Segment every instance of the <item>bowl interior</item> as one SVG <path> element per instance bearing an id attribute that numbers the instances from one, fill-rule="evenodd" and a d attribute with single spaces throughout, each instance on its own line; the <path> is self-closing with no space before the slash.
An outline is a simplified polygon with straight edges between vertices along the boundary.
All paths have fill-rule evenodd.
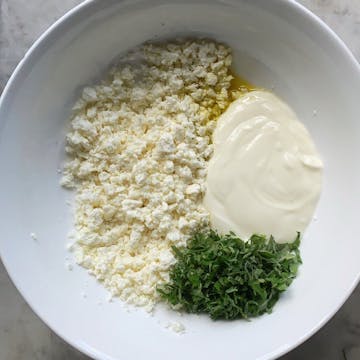
<path id="1" fill-rule="evenodd" d="M 18 288 L 35 311 L 59 334 L 73 345 L 95 357 L 107 359 L 141 357 L 145 352 L 152 358 L 162 359 L 170 355 L 174 359 L 207 355 L 208 360 L 220 358 L 269 359 L 287 351 L 309 336 L 337 310 L 357 282 L 360 266 L 358 259 L 360 244 L 355 231 L 360 210 L 359 200 L 360 166 L 357 157 L 360 152 L 358 110 L 358 95 L 360 91 L 360 74 L 358 66 L 339 40 L 311 14 L 292 2 L 260 0 L 250 1 L 120 1 L 90 1 L 71 13 L 43 36 L 21 63 L 4 94 L 0 108 L 1 227 L 0 250 L 5 265 Z M 65 204 L 74 195 L 58 186 L 60 175 L 57 171 L 64 158 L 64 138 L 70 110 L 82 87 L 97 81 L 121 53 L 146 40 L 172 38 L 179 35 L 204 36 L 226 42 L 232 47 L 236 72 L 256 85 L 271 89 L 293 107 L 312 135 L 325 163 L 323 191 L 316 215 L 306 234 L 301 246 L 303 261 L 299 276 L 277 305 L 273 313 L 251 321 L 213 322 L 201 316 L 179 316 L 161 308 L 152 318 L 140 310 L 128 313 L 119 301 L 106 302 L 107 292 L 82 269 L 76 266 L 70 272 L 64 264 L 72 262 L 71 254 L 66 250 L 67 234 L 71 227 L 71 208 Z M 167 321 L 182 321 L 188 332 L 180 337 L 164 328 Z M 29 236 L 32 232 L 38 236 L 36 241 Z"/>

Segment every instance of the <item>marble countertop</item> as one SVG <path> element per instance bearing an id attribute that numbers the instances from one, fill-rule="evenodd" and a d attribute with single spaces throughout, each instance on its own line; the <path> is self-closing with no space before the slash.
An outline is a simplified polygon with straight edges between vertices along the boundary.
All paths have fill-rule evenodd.
<path id="1" fill-rule="evenodd" d="M 88 358 L 69 346 L 49 329 L 32 311 L 24 301 L 10 281 L 1 261 L 0 264 L 0 360 L 27 360 L 31 359 L 42 360 L 75 360 Z M 0 0 L 0 93 L 18 62 L 35 39 L 53 22 L 73 6 L 81 2 L 80 0 Z M 281 358 L 283 360 L 300 360 L 305 359 L 328 360 L 360 360 L 360 285 L 352 295 L 340 310 L 327 325 L 311 338 L 292 352 Z M 353 52 L 356 58 L 360 61 L 360 0 L 299 0 L 332 27 Z"/>

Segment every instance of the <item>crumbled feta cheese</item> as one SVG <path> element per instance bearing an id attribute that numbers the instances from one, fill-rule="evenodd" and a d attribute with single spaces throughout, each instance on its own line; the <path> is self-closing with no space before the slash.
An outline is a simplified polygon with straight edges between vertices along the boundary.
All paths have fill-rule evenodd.
<path id="1" fill-rule="evenodd" d="M 182 323 L 178 322 L 168 322 L 165 327 L 171 330 L 176 333 L 180 334 L 184 333 L 186 329 L 184 325 Z"/>
<path id="2" fill-rule="evenodd" d="M 97 86 L 84 88 L 81 99 L 75 104 L 66 146 L 70 159 L 64 166 L 61 184 L 66 187 L 76 187 L 75 210 L 75 230 L 72 235 L 73 249 L 76 260 L 108 288 L 112 296 L 118 296 L 124 301 L 150 310 L 159 298 L 155 287 L 160 283 L 168 280 L 168 270 L 175 260 L 171 249 L 172 245 L 182 246 L 196 227 L 209 221 L 209 214 L 202 205 L 207 162 L 212 154 L 211 136 L 217 118 L 230 102 L 229 96 L 231 55 L 227 47 L 208 40 L 200 40 L 161 44 L 146 44 L 124 58 L 118 68 L 112 70 L 108 80 Z M 176 331 L 183 331 L 183 326 L 176 324 L 171 327 Z M 140 61 L 133 61 L 137 55 Z"/>
<path id="3" fill-rule="evenodd" d="M 65 267 L 68 271 L 72 271 L 73 269 L 73 267 L 71 263 L 67 262 L 65 263 Z"/>
<path id="4" fill-rule="evenodd" d="M 201 186 L 198 184 L 194 184 L 190 185 L 186 188 L 185 193 L 191 197 L 195 197 L 199 195 L 201 192 Z"/>

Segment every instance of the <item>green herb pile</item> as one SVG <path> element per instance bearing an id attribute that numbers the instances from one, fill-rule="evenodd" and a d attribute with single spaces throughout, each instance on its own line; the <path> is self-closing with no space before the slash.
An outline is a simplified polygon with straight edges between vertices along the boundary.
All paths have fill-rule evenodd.
<path id="1" fill-rule="evenodd" d="M 170 304 L 187 312 L 194 313 L 208 313 L 212 319 L 229 319 L 248 318 L 271 312 L 281 293 L 286 290 L 296 276 L 301 260 L 299 251 L 300 237 L 299 232 L 294 243 L 277 244 L 271 236 L 268 240 L 265 236 L 253 235 L 247 243 L 232 233 L 222 236 L 211 230 L 205 232 L 198 232 L 189 240 L 187 246 L 182 248 L 172 247 L 177 261 L 170 271 L 170 281 L 158 288 L 161 298 Z"/>

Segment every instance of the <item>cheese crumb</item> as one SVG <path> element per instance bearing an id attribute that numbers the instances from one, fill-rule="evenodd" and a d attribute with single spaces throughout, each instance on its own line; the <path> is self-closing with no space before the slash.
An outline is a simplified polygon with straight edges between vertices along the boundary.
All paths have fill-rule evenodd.
<path id="1" fill-rule="evenodd" d="M 73 265 L 71 263 L 67 262 L 65 262 L 65 267 L 68 271 L 72 271 L 73 269 Z"/>
<path id="2" fill-rule="evenodd" d="M 146 44 L 123 58 L 120 65 L 110 72 L 108 80 L 96 86 L 84 88 L 81 98 L 74 106 L 71 121 L 71 129 L 66 138 L 66 150 L 71 159 L 64 165 L 61 185 L 70 188 L 76 187 L 75 212 L 74 252 L 77 262 L 103 283 L 113 296 L 118 296 L 125 302 L 150 309 L 159 299 L 155 286 L 169 279 L 168 270 L 175 261 L 171 245 L 184 246 L 192 230 L 209 222 L 209 214 L 202 204 L 207 163 L 212 153 L 211 135 L 217 118 L 229 104 L 230 71 L 231 59 L 230 49 L 223 45 L 207 40 L 173 42 L 164 44 Z"/>
<path id="3" fill-rule="evenodd" d="M 165 327 L 171 330 L 176 333 L 180 334 L 184 333 L 186 329 L 184 325 L 182 323 L 178 322 L 168 322 Z"/>

